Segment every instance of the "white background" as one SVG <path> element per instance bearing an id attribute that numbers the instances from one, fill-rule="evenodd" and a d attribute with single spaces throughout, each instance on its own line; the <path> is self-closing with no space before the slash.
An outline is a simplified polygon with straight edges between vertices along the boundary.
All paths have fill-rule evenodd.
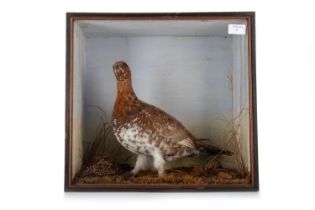
<path id="1" fill-rule="evenodd" d="M 314 128 L 315 86 L 315 51 L 315 8 L 310 1 L 222 1 L 201 1 L 195 0 L 190 2 L 178 1 L 118 1 L 56 1 L 47 2 L 27 0 L 29 1 L 1 1 L 0 6 L 0 100 L 0 181 L 0 209 L 109 209 L 113 208 L 164 209 L 172 208 L 181 209 L 260 209 L 273 208 L 314 209 L 315 171 L 314 156 L 315 142 Z M 260 192 L 256 193 L 63 193 L 64 155 L 65 55 L 65 11 L 114 12 L 211 11 L 238 11 L 256 10 L 257 23 L 257 79 L 259 142 Z"/>

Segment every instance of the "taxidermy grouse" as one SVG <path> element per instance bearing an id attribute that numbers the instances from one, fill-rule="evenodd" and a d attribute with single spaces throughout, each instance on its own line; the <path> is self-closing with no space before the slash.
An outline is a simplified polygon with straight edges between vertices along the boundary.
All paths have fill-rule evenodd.
<path id="1" fill-rule="evenodd" d="M 113 66 L 113 70 L 117 80 L 117 95 L 112 115 L 112 125 L 114 133 L 119 143 L 128 150 L 137 155 L 137 160 L 134 168 L 131 172 L 132 176 L 136 174 L 141 170 L 152 169 L 157 169 L 159 177 L 164 174 L 164 165 L 166 161 L 170 161 L 179 158 L 192 155 L 199 153 L 201 146 L 206 147 L 210 152 L 230 155 L 229 151 L 222 151 L 214 146 L 206 145 L 193 136 L 181 123 L 169 114 L 154 106 L 144 102 L 138 99 L 132 87 L 131 75 L 131 71 L 128 65 L 123 61 L 118 61 Z"/>

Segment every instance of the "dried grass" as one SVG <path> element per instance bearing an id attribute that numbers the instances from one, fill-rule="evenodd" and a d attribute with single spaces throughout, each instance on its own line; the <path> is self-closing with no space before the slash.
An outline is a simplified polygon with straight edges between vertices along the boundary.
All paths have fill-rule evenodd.
<path id="1" fill-rule="evenodd" d="M 234 154 L 232 157 L 234 157 L 234 158 L 235 165 L 240 174 L 244 177 L 248 174 L 243 156 L 241 149 L 241 139 L 240 134 L 241 122 L 242 118 L 246 113 L 249 110 L 246 108 L 241 108 L 239 112 L 235 117 L 234 113 L 231 118 L 224 117 L 223 119 L 219 119 L 226 123 L 226 128 L 223 137 L 223 142 L 225 142 L 225 146 L 223 147 L 227 148 L 232 147 Z M 229 75 L 227 76 L 229 88 L 232 94 L 232 113 L 233 113 L 234 99 L 234 80 L 233 75 Z"/>
<path id="2" fill-rule="evenodd" d="M 220 119 L 223 120 L 226 124 L 226 129 L 223 136 L 223 140 L 225 143 L 224 147 L 227 148 L 232 148 L 234 154 L 232 156 L 235 163 L 235 165 L 242 176 L 246 176 L 247 172 L 246 166 L 245 163 L 241 149 L 240 135 L 239 130 L 241 126 L 240 119 L 242 116 L 242 114 L 245 109 L 242 109 L 238 116 L 235 117 L 231 119 Z"/>

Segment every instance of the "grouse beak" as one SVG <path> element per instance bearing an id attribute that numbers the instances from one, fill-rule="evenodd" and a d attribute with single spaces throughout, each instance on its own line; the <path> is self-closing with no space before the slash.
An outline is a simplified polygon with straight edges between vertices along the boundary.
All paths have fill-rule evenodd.
<path id="1" fill-rule="evenodd" d="M 113 71 L 116 76 L 116 65 L 114 63 L 113 67 Z"/>
<path id="2" fill-rule="evenodd" d="M 117 64 L 117 61 L 113 66 L 113 71 L 116 76 L 118 74 L 116 73 L 120 70 L 120 66 L 121 65 Z"/>

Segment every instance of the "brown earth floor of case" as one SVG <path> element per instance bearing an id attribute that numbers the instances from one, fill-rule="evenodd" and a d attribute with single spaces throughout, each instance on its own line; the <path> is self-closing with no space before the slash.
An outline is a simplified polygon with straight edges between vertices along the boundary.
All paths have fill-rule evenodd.
<path id="1" fill-rule="evenodd" d="M 202 185 L 207 184 L 250 184 L 250 179 L 248 175 L 242 176 L 236 170 L 223 168 L 215 161 L 207 165 L 188 168 L 182 168 L 166 170 L 165 175 L 161 177 L 158 177 L 157 172 L 149 170 L 140 172 L 135 176 L 126 176 L 131 169 L 128 165 L 115 164 L 110 158 L 103 157 L 101 158 L 96 158 L 93 162 L 82 167 L 82 169 L 76 175 L 73 181 L 73 184 L 198 184 Z"/>

